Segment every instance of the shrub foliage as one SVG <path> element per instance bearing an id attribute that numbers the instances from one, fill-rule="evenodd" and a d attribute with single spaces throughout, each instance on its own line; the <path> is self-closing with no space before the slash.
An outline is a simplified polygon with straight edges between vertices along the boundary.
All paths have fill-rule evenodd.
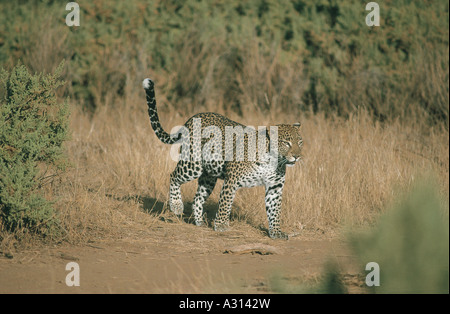
<path id="1" fill-rule="evenodd" d="M 362 108 L 382 121 L 411 116 L 448 125 L 448 64 L 449 8 L 448 1 L 423 1 L 419 0 L 379 1 L 381 26 L 369 28 L 365 23 L 367 1 L 353 0 L 257 0 L 253 1 L 203 0 L 171 1 L 163 0 L 140 1 L 100 0 L 90 1 L 80 0 L 81 27 L 68 27 L 65 23 L 65 4 L 57 1 L 14 1 L 0 4 L 0 19 L 5 22 L 0 25 L 0 63 L 14 64 L 20 58 L 29 68 L 38 71 L 55 67 L 62 58 L 69 60 L 66 93 L 89 108 L 95 108 L 106 103 L 116 103 L 135 91 L 144 77 L 151 76 L 156 79 L 168 101 L 179 109 L 195 104 L 197 111 L 214 103 L 238 112 L 256 108 L 263 111 L 278 108 L 293 111 L 337 112 L 344 117 Z"/>
<path id="2" fill-rule="evenodd" d="M 56 221 L 52 208 L 51 202 L 45 198 L 40 190 L 51 175 L 53 171 L 64 167 L 65 162 L 62 144 L 68 134 L 68 106 L 66 102 L 60 103 L 56 100 L 55 90 L 64 83 L 59 79 L 63 64 L 62 62 L 53 74 L 30 74 L 24 65 L 19 64 L 10 72 L 3 69 L 0 75 L 1 88 L 0 93 L 0 219 L 0 225 L 9 230 L 22 229 L 47 234 L 52 231 Z"/>
<path id="3" fill-rule="evenodd" d="M 428 179 L 414 186 L 411 192 L 381 218 L 375 228 L 368 233 L 353 235 L 352 240 L 355 250 L 363 265 L 369 262 L 378 262 L 380 269 L 380 287 L 371 287 L 370 291 L 380 293 L 449 293 L 449 235 L 448 202 L 444 206 L 433 180 Z"/>

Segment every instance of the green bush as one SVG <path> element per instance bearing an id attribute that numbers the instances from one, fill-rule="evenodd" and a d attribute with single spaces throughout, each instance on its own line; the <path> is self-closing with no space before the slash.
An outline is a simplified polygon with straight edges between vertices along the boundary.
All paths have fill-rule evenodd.
<path id="1" fill-rule="evenodd" d="M 361 267 L 361 272 L 358 276 L 362 288 L 359 292 L 400 294 L 411 293 L 434 293 L 449 294 L 449 223 L 448 200 L 445 209 L 436 185 L 429 179 L 416 184 L 409 193 L 399 200 L 383 215 L 371 230 L 364 232 L 350 232 L 350 239 L 351 248 Z M 273 277 L 271 283 L 275 292 L 284 293 L 300 293 L 341 294 L 348 293 L 346 282 L 338 263 L 332 257 L 325 265 L 321 277 L 315 282 L 306 281 L 299 285 L 290 285 L 283 281 L 282 276 L 278 275 Z M 379 264 L 379 286 L 368 287 L 365 283 L 365 276 L 370 273 L 364 267 L 371 262 Z"/>
<path id="2" fill-rule="evenodd" d="M 448 68 L 449 2 L 441 0 L 431 2 L 418 0 L 380 1 L 380 27 L 368 27 L 365 23 L 366 3 L 359 0 L 256 0 L 252 1 L 222 0 L 211 1 L 133 0 L 126 1 L 114 0 L 77 1 L 81 11 L 81 27 L 68 27 L 65 23 L 65 4 L 57 1 L 23 1 L 0 2 L 0 64 L 14 65 L 19 58 L 33 71 L 51 70 L 64 58 L 69 61 L 66 79 L 69 83 L 65 90 L 67 94 L 87 107 L 93 109 L 106 103 L 119 103 L 136 90 L 143 77 L 152 76 L 159 82 L 161 94 L 165 94 L 169 102 L 181 110 L 188 104 L 195 104 L 196 111 L 209 104 L 223 104 L 224 108 L 242 112 L 249 108 L 265 110 L 273 108 L 294 111 L 337 112 L 345 117 L 363 107 L 381 120 L 413 117 L 433 123 L 442 123 L 448 128 L 449 109 Z"/>
<path id="3" fill-rule="evenodd" d="M 382 293 L 449 293 L 449 230 L 448 211 L 443 210 L 441 200 L 433 184 L 423 183 L 418 185 L 402 200 L 383 217 L 372 231 L 366 234 L 353 235 L 353 244 L 363 266 L 372 261 L 378 263 L 380 270 L 380 286 L 368 288 L 373 292 Z"/>
<path id="4" fill-rule="evenodd" d="M 0 95 L 0 230 L 2 225 L 8 230 L 24 230 L 48 235 L 54 232 L 57 220 L 53 212 L 51 202 L 44 197 L 40 191 L 52 170 L 63 169 L 65 162 L 64 154 L 62 145 L 68 134 L 68 103 L 58 103 L 55 94 L 55 90 L 64 83 L 59 79 L 63 66 L 62 62 L 53 74 L 30 74 L 24 65 L 18 65 L 10 72 L 3 69 L 0 75 L 1 88 Z"/>

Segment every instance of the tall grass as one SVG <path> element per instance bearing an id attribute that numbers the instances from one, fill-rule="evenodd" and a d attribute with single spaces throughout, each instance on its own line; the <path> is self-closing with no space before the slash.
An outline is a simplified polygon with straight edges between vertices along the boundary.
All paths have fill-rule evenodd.
<path id="1" fill-rule="evenodd" d="M 120 235 L 120 226 L 126 226 L 136 219 L 145 226 L 153 223 L 156 215 L 142 212 L 143 200 L 156 200 L 160 211 L 167 199 L 168 176 L 176 164 L 169 157 L 169 148 L 158 141 L 149 126 L 141 83 L 144 77 L 155 79 L 162 125 L 167 129 L 183 124 L 190 115 L 203 111 L 216 111 L 247 125 L 262 125 L 303 121 L 304 162 L 288 171 L 283 206 L 283 228 L 294 231 L 300 229 L 330 231 L 343 224 L 363 225 L 372 223 L 387 202 L 397 196 L 394 186 L 408 187 L 419 173 L 431 171 L 439 174 L 441 193 L 448 198 L 449 161 L 448 34 L 448 2 L 398 1 L 382 2 L 381 27 L 369 28 L 364 23 L 366 12 L 361 1 L 289 1 L 261 0 L 242 3 L 238 1 L 123 1 L 115 0 L 77 1 L 81 9 L 81 27 L 65 26 L 65 5 L 57 1 L 29 1 L 0 2 L 0 63 L 4 68 L 12 67 L 19 58 L 32 71 L 52 72 L 64 57 L 67 61 L 63 77 L 68 83 L 58 96 L 69 96 L 72 107 L 72 140 L 66 145 L 74 167 L 46 191 L 60 197 L 59 205 L 67 238 L 71 241 L 83 241 L 94 235 Z M 262 188 L 239 190 L 234 206 L 234 217 L 260 229 L 266 228 Z M 196 188 L 195 182 L 183 186 L 184 201 L 192 201 Z M 211 204 L 217 204 L 219 185 L 211 197 Z"/>
<path id="2" fill-rule="evenodd" d="M 303 123 L 304 159 L 302 164 L 288 169 L 283 201 L 282 227 L 290 232 L 308 231 L 332 234 L 343 226 L 370 226 L 384 210 L 386 204 L 400 195 L 399 187 L 407 188 L 415 181 L 417 174 L 425 172 L 439 173 L 439 185 L 443 197 L 448 199 L 448 131 L 433 127 L 427 135 L 422 133 L 414 126 L 403 126 L 398 122 L 385 126 L 373 121 L 367 113 L 361 112 L 346 120 L 336 116 L 326 118 L 322 115 L 294 116 L 280 114 L 275 120 L 260 113 L 248 118 L 231 117 L 240 122 L 251 125 L 265 125 L 276 122 L 294 122 L 300 119 Z M 101 233 L 117 235 L 121 219 L 129 222 L 137 217 L 150 226 L 164 209 L 163 205 L 168 199 L 169 175 L 177 163 L 170 158 L 170 146 L 162 144 L 151 130 L 144 104 L 145 100 L 142 95 L 129 103 L 143 103 L 140 107 L 127 106 L 101 109 L 93 117 L 78 109 L 74 109 L 72 122 L 73 138 L 67 147 L 74 166 L 73 170 L 64 180 L 57 193 L 61 198 L 60 208 L 68 218 L 66 227 L 76 235 L 80 227 L 89 237 L 89 228 L 102 228 Z M 264 189 L 260 188 L 240 189 L 234 202 L 232 223 L 240 220 L 262 231 L 267 230 L 267 221 L 264 204 Z M 163 124 L 167 129 L 184 123 L 185 117 L 162 105 L 160 116 Z M 196 190 L 196 182 L 191 182 L 181 186 L 187 214 Z M 221 185 L 219 182 L 209 200 L 209 209 L 216 209 Z M 158 92 L 158 99 L 165 99 L 165 95 Z M 118 219 L 112 225 L 109 219 Z M 157 206 L 159 210 L 152 210 L 151 206 Z M 144 204 L 146 198 L 152 204 Z M 75 222 L 69 217 L 77 217 Z"/>

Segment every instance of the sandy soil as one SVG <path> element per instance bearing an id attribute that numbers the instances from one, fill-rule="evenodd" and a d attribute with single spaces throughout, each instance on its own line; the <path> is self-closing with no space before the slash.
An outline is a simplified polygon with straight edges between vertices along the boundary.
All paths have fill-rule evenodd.
<path id="1" fill-rule="evenodd" d="M 323 236 L 302 234 L 287 241 L 281 240 L 272 240 L 261 232 L 241 223 L 232 225 L 232 231 L 221 233 L 215 232 L 209 228 L 201 228 L 181 222 L 175 223 L 160 222 L 143 234 L 135 233 L 117 240 L 97 240 L 81 246 L 63 245 L 37 248 L 9 254 L 0 254 L 0 293 L 264 293 L 277 292 L 276 283 L 286 289 L 308 282 L 317 282 L 323 272 L 324 264 L 333 259 L 337 263 L 349 292 L 357 293 L 364 292 L 359 273 L 362 268 L 351 253 L 345 241 L 337 239 L 328 239 Z M 80 268 L 80 287 L 70 287 L 66 286 L 66 277 L 70 271 L 66 271 L 66 263 L 77 262 Z"/>

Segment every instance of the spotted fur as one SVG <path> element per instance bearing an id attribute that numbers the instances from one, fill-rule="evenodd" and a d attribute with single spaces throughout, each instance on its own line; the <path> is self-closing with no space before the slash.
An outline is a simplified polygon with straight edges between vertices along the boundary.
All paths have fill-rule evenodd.
<path id="1" fill-rule="evenodd" d="M 180 189 L 181 185 L 194 179 L 198 179 L 198 186 L 193 205 L 193 214 L 196 225 L 200 226 L 204 225 L 203 216 L 203 204 L 210 195 L 219 179 L 224 181 L 219 200 L 219 206 L 214 223 L 214 230 L 219 231 L 226 231 L 229 227 L 229 220 L 231 208 L 237 190 L 242 187 L 265 186 L 265 197 L 266 211 L 269 223 L 269 237 L 274 238 L 283 238 L 287 239 L 287 235 L 280 230 L 280 216 L 282 196 L 285 180 L 286 166 L 292 166 L 301 158 L 302 138 L 300 134 L 300 122 L 292 125 L 284 124 L 278 125 L 278 137 L 273 137 L 268 131 L 265 135 L 267 139 L 264 152 L 255 151 L 257 159 L 248 158 L 250 152 L 246 149 L 250 137 L 245 133 L 244 154 L 244 161 L 236 158 L 238 148 L 233 141 L 233 156 L 232 160 L 213 158 L 208 159 L 201 155 L 206 143 L 211 144 L 215 141 L 222 141 L 222 152 L 214 152 L 213 156 L 218 154 L 227 155 L 225 140 L 226 127 L 245 126 L 216 113 L 199 113 L 190 118 L 184 125 L 192 136 L 195 120 L 200 118 L 202 132 L 211 126 L 216 126 L 221 130 L 222 138 L 213 137 L 201 139 L 201 147 L 190 146 L 190 158 L 186 160 L 179 160 L 177 166 L 170 176 L 170 196 L 169 203 L 171 211 L 178 215 L 182 214 L 184 209 Z M 181 140 L 181 133 L 170 135 L 161 126 L 157 112 L 154 88 L 154 83 L 149 79 L 144 79 L 143 84 L 146 94 L 148 109 L 151 125 L 157 136 L 163 143 L 173 144 Z M 277 143 L 278 152 L 275 163 L 271 162 L 270 141 Z"/>

